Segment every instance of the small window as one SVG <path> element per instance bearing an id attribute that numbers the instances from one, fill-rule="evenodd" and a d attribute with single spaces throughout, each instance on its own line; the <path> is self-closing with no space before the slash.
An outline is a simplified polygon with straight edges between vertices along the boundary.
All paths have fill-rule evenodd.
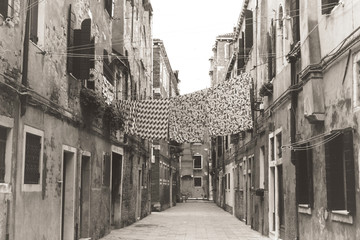
<path id="1" fill-rule="evenodd" d="M 231 176 L 229 172 L 228 177 L 228 182 L 227 186 L 228 184 L 228 189 L 231 189 L 231 185 L 230 176 Z"/>
<path id="2" fill-rule="evenodd" d="M 194 177 L 194 187 L 202 187 L 202 178 L 200 177 Z"/>
<path id="3" fill-rule="evenodd" d="M 7 128 L 0 126 L 0 183 L 4 183 L 5 181 L 5 162 L 6 152 L 7 134 Z"/>
<path id="4" fill-rule="evenodd" d="M 0 3 L 0 13 L 3 17 L 4 18 L 8 17 L 8 0 L 1 0 Z"/>
<path id="5" fill-rule="evenodd" d="M 338 5 L 339 1 L 340 0 L 322 0 L 322 6 L 321 4 L 322 9 L 322 13 L 323 15 L 326 14 L 330 14 L 333 8 Z"/>
<path id="6" fill-rule="evenodd" d="M 355 168 L 353 150 L 353 136 L 352 129 L 346 129 L 341 132 L 336 132 L 325 137 L 325 164 L 326 176 L 327 198 L 328 210 L 346 210 L 351 213 L 354 214 L 356 210 L 356 200 L 355 193 L 356 195 L 355 178 Z"/>
<path id="7" fill-rule="evenodd" d="M 193 158 L 194 166 L 193 164 L 194 169 L 202 169 L 202 156 L 194 156 Z"/>
<path id="8" fill-rule="evenodd" d="M 24 132 L 24 158 L 23 165 L 24 169 L 23 174 L 23 191 L 41 191 L 42 172 L 43 138 L 44 134 L 43 131 L 35 129 L 31 127 L 25 125 Z"/>

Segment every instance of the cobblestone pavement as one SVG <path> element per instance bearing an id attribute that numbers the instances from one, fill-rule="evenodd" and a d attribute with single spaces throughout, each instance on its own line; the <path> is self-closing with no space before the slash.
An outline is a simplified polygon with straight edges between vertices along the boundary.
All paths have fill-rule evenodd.
<path id="1" fill-rule="evenodd" d="M 115 230 L 100 240 L 120 240 L 118 239 L 135 240 L 145 239 L 154 240 L 205 240 L 210 239 L 214 240 L 239 239 L 249 240 L 260 239 L 270 239 L 256 232 L 233 216 L 217 206 L 213 203 L 207 202 L 188 202 L 178 204 L 174 207 L 162 212 L 154 212 L 147 217 L 137 222 L 130 226 L 121 229 Z"/>

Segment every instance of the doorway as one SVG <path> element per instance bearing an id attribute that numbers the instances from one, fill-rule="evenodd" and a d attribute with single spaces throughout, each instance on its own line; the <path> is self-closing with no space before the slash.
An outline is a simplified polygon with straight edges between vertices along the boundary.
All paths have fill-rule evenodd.
<path id="1" fill-rule="evenodd" d="M 111 225 L 115 227 L 120 227 L 121 223 L 121 208 L 122 180 L 122 155 L 112 152 L 112 172 L 111 177 L 112 175 L 111 190 Z"/>
<path id="2" fill-rule="evenodd" d="M 90 202 L 91 176 L 90 172 L 91 173 L 90 169 L 91 169 L 90 159 L 90 155 L 86 156 L 82 154 L 81 161 L 81 177 L 80 198 L 80 238 L 86 238 L 90 236 L 89 229 L 90 231 Z"/>
<path id="3" fill-rule="evenodd" d="M 74 240 L 75 238 L 74 224 L 75 214 L 75 179 L 76 167 L 75 169 L 76 163 L 76 149 L 67 146 L 63 146 L 62 176 L 62 188 L 61 209 L 61 240 Z"/>

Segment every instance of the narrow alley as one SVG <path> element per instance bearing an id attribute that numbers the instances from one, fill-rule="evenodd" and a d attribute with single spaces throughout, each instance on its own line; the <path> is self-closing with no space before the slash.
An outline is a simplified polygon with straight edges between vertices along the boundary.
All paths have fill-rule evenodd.
<path id="1" fill-rule="evenodd" d="M 250 226 L 239 220 L 230 214 L 220 208 L 211 202 L 204 201 L 200 202 L 196 201 L 191 201 L 184 203 L 179 203 L 174 207 L 162 212 L 154 212 L 147 217 L 130 226 L 120 229 L 113 230 L 110 234 L 100 240 L 136 239 L 171 240 L 187 240 L 194 239 L 199 240 L 212 239 L 216 240 L 235 239 L 242 239 L 246 240 L 259 239 L 269 239 L 258 232 L 251 230 Z"/>

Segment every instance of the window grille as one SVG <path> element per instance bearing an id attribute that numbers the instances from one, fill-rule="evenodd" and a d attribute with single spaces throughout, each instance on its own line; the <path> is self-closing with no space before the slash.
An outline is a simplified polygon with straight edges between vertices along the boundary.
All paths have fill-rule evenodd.
<path id="1" fill-rule="evenodd" d="M 25 157 L 25 165 L 24 180 L 24 184 L 39 184 L 40 182 L 40 165 L 41 143 L 41 137 L 30 133 L 26 133 Z"/>
<path id="2" fill-rule="evenodd" d="M 7 129 L 3 127 L 0 127 L 0 183 L 4 183 L 5 177 L 5 153 L 6 147 L 7 133 Z"/>

